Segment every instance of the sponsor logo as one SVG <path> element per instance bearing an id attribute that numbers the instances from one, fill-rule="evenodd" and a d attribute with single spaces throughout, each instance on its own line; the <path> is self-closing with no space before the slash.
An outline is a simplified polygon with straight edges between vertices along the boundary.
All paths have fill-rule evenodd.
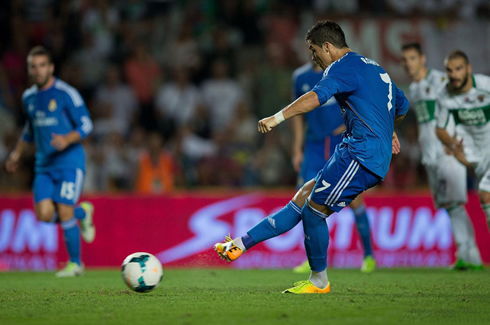
<path id="1" fill-rule="evenodd" d="M 8 270 L 10 269 L 21 270 L 51 270 L 56 269 L 57 263 L 56 253 L 58 250 L 58 235 L 56 225 L 44 223 L 37 221 L 32 210 L 21 210 L 17 215 L 12 209 L 0 210 L 0 268 Z"/>
<path id="2" fill-rule="evenodd" d="M 415 208 L 406 206 L 397 209 L 385 206 L 379 208 L 369 207 L 367 211 L 372 231 L 372 236 L 377 258 L 380 266 L 438 266 L 448 265 L 452 258 L 451 248 L 453 244 L 450 221 L 446 211 L 442 209 L 434 213 L 429 207 L 423 206 Z M 163 263 L 169 263 L 194 256 L 211 248 L 214 243 L 221 241 L 229 232 L 232 237 L 244 235 L 247 231 L 269 215 L 280 210 L 282 206 L 270 211 L 257 207 L 265 198 L 255 195 L 247 195 L 218 202 L 202 208 L 191 216 L 188 226 L 194 236 L 175 246 L 156 254 Z M 302 262 L 305 257 L 303 250 L 305 238 L 302 227 L 295 227 L 286 233 L 261 243 L 263 248 L 249 251 L 234 263 L 232 267 L 244 268 L 259 267 L 289 267 Z M 355 218 L 351 209 L 347 208 L 327 218 L 330 231 L 329 262 L 334 267 L 355 267 L 362 261 L 362 252 L 356 236 Z M 226 221 L 222 218 L 227 215 Z"/>
<path id="3" fill-rule="evenodd" d="M 339 207 L 345 207 L 346 205 L 346 203 L 345 202 L 341 202 L 337 204 Z"/>
<path id="4" fill-rule="evenodd" d="M 35 107 L 31 102 L 28 106 L 28 111 L 31 112 L 35 109 Z"/>
<path id="5" fill-rule="evenodd" d="M 482 124 L 486 122 L 485 112 L 481 109 L 474 109 L 468 110 L 460 109 L 462 110 L 458 110 L 458 116 L 462 123 L 463 123 L 467 125 L 471 125 Z"/>

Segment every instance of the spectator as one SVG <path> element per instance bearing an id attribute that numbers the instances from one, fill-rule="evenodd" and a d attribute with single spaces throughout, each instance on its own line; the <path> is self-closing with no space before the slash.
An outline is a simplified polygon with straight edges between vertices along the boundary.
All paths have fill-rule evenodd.
<path id="1" fill-rule="evenodd" d="M 240 104 L 242 104 L 243 98 L 242 90 L 237 82 L 229 77 L 229 70 L 228 63 L 223 60 L 216 60 L 212 66 L 212 78 L 203 84 L 202 89 L 203 103 L 208 109 L 210 114 L 211 128 L 213 133 L 224 131 L 230 124 L 237 111 Z"/>
<path id="2" fill-rule="evenodd" d="M 148 149 L 140 157 L 136 184 L 135 189 L 138 193 L 154 194 L 171 193 L 174 189 L 174 168 L 173 157 L 167 152 L 163 151 L 163 140 L 160 134 L 153 132 L 148 136 Z"/>
<path id="3" fill-rule="evenodd" d="M 159 65 L 149 52 L 147 46 L 144 42 L 138 42 L 135 47 L 133 55 L 125 62 L 125 74 L 129 84 L 135 92 L 141 108 L 140 123 L 145 127 L 149 129 L 153 129 L 156 127 L 153 103 L 156 88 L 162 76 L 161 70 Z"/>
<path id="4" fill-rule="evenodd" d="M 98 90 L 96 94 L 97 108 L 98 111 L 94 114 L 102 117 L 94 121 L 94 135 L 99 136 L 104 136 L 112 132 L 116 132 L 123 135 L 128 135 L 131 124 L 135 119 L 135 117 L 138 113 L 138 104 L 133 90 L 127 85 L 122 83 L 119 68 L 116 66 L 110 66 L 107 71 L 106 75 L 105 82 Z"/>
<path id="5" fill-rule="evenodd" d="M 177 67 L 174 72 L 174 80 L 171 82 L 163 85 L 158 91 L 156 99 L 156 110 L 159 122 L 160 128 L 164 132 L 166 136 L 172 135 L 174 127 L 180 128 L 191 123 L 191 119 L 195 116 L 197 107 L 200 101 L 198 89 L 194 85 L 190 84 L 190 80 L 188 70 L 183 67 Z"/>

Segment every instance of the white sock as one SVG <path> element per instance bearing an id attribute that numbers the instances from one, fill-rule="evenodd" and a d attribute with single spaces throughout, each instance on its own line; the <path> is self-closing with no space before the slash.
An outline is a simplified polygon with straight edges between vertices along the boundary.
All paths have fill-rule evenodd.
<path id="1" fill-rule="evenodd" d="M 455 241 L 457 248 L 457 256 L 466 263 L 470 263 L 474 265 L 481 265 L 482 263 L 479 251 L 476 245 L 473 226 L 470 220 L 466 210 L 462 204 L 451 209 L 448 209 L 448 213 L 450 217 Z"/>
<path id="2" fill-rule="evenodd" d="M 246 252 L 246 249 L 244 243 L 243 245 L 242 237 L 238 237 L 233 240 L 234 245 L 235 245 L 240 248 L 243 252 Z"/>
<path id="3" fill-rule="evenodd" d="M 328 281 L 327 270 L 325 269 L 324 271 L 318 272 L 311 271 L 311 274 L 309 279 L 317 288 L 324 289 L 328 286 Z"/>

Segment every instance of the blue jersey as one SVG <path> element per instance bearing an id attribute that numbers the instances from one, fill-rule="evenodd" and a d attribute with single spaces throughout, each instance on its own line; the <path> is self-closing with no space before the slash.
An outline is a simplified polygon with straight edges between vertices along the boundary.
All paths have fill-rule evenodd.
<path id="1" fill-rule="evenodd" d="M 395 115 L 403 115 L 407 113 L 409 107 L 409 103 L 402 91 L 398 89 L 384 69 L 372 60 L 353 52 L 348 52 L 340 59 L 332 63 L 325 71 L 321 80 L 312 90 L 317 94 L 321 105 L 325 104 L 333 95 L 340 106 L 346 127 L 343 140 L 347 147 L 349 154 L 368 170 L 382 178 L 387 174 L 392 155 L 392 139 Z"/>
<path id="2" fill-rule="evenodd" d="M 340 126 L 344 123 L 339 107 L 334 97 L 332 97 L 320 107 L 312 111 L 305 114 L 306 124 L 306 131 L 305 142 L 324 142 L 326 136 L 332 136 L 332 133 Z M 322 79 L 323 71 L 315 71 L 313 63 L 308 63 L 294 71 L 292 79 L 292 87 L 293 101 L 300 97 L 315 87 L 316 84 Z"/>
<path id="3" fill-rule="evenodd" d="M 56 78 L 54 84 L 49 88 L 45 90 L 38 90 L 37 86 L 35 85 L 25 91 L 22 97 L 23 106 L 26 117 L 26 123 L 22 137 L 25 142 L 35 142 L 36 146 L 36 159 L 35 166 L 36 172 L 45 172 L 49 170 L 58 169 L 69 168 L 85 170 L 85 156 L 83 148 L 80 143 L 73 144 L 62 151 L 57 151 L 51 144 L 52 134 L 57 134 L 64 135 L 75 130 L 79 133 L 82 139 L 86 137 L 92 130 L 92 122 L 86 106 L 78 91 L 66 83 Z"/>

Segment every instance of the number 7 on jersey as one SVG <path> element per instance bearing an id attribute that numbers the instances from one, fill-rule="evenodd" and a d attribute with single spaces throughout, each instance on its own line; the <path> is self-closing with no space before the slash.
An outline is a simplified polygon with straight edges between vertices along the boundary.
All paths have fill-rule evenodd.
<path id="1" fill-rule="evenodd" d="M 392 98 L 392 82 L 390 76 L 389 77 L 388 73 L 381 73 L 380 76 L 383 82 L 389 84 L 388 102 L 387 106 L 389 111 L 391 111 L 392 107 L 392 102 L 391 104 Z"/>

